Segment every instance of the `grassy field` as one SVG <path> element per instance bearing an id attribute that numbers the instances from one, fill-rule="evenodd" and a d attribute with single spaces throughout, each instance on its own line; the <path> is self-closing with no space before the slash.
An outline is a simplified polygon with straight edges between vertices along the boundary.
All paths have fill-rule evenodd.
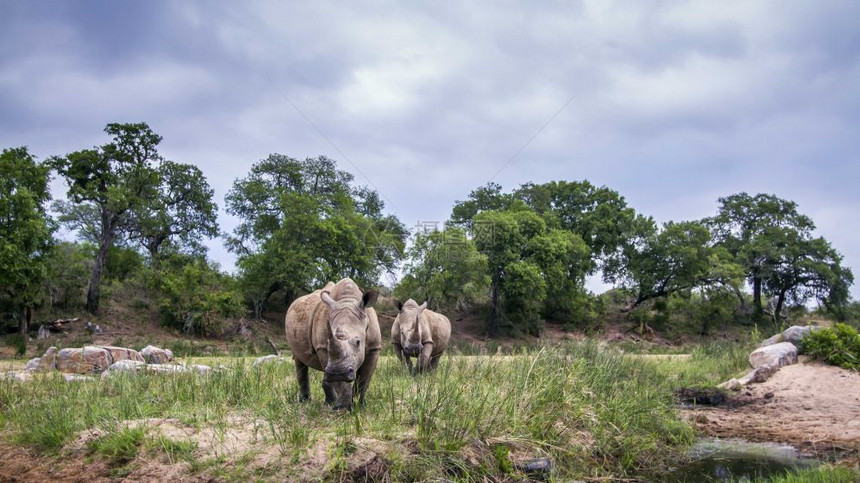
<path id="1" fill-rule="evenodd" d="M 715 385 L 745 370 L 748 347 L 715 345 L 694 349 L 689 357 L 655 357 L 628 355 L 589 342 L 502 356 L 447 356 L 436 373 L 412 378 L 391 356 L 383 356 L 368 392 L 367 406 L 352 413 L 331 411 L 323 402 L 319 373 L 312 373 L 312 401 L 300 404 L 292 362 L 252 368 L 250 358 L 195 359 L 189 362 L 226 365 L 226 369 L 209 375 L 125 374 L 89 382 L 66 382 L 54 374 L 25 383 L 0 381 L 0 429 L 3 439 L 41 455 L 105 462 L 111 475 L 121 476 L 149 463 L 182 465 L 185 473 L 228 481 L 335 480 L 418 481 L 441 477 L 460 481 L 517 480 L 527 476 L 520 464 L 532 458 L 549 458 L 553 463 L 553 478 L 561 480 L 656 476 L 677 459 L 696 436 L 674 409 L 673 391 L 680 387 Z"/>

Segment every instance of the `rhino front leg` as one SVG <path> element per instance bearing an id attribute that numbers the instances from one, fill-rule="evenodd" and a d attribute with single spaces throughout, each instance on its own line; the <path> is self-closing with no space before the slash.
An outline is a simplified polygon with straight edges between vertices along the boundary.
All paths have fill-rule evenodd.
<path id="1" fill-rule="evenodd" d="M 364 362 L 357 372 L 355 384 L 356 391 L 358 392 L 359 401 L 358 402 L 359 406 L 364 406 L 365 402 L 365 394 L 377 366 L 380 350 L 372 350 L 366 354 Z"/>
<path id="2" fill-rule="evenodd" d="M 342 382 L 331 383 L 332 388 L 336 395 L 336 401 L 333 406 L 332 410 L 352 410 L 353 404 L 353 388 L 351 383 Z"/>
<path id="3" fill-rule="evenodd" d="M 299 387 L 301 401 L 306 401 L 310 399 L 309 375 L 308 366 L 297 360 L 295 360 L 297 379 Z"/>
<path id="4" fill-rule="evenodd" d="M 418 359 L 418 372 L 422 373 L 430 369 L 430 362 L 431 356 L 433 349 L 433 343 L 425 343 L 422 348 L 421 352 Z"/>
<path id="5" fill-rule="evenodd" d="M 409 373 L 412 374 L 413 370 L 411 360 L 409 356 L 405 354 L 401 345 L 394 342 L 395 353 L 402 364 L 407 368 Z"/>
<path id="6" fill-rule="evenodd" d="M 324 392 L 325 396 L 325 402 L 327 405 L 331 405 L 335 402 L 336 396 L 334 389 L 332 386 L 332 384 L 327 381 L 327 375 L 323 372 L 322 388 Z M 317 349 L 317 355 L 319 360 L 322 368 L 326 367 L 328 361 L 327 350 L 323 349 Z"/>

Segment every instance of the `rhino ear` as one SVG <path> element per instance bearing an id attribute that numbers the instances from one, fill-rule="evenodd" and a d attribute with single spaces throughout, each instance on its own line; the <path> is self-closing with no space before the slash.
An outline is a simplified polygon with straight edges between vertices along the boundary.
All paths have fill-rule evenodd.
<path id="1" fill-rule="evenodd" d="M 420 312 L 426 309 L 427 307 L 427 301 L 426 301 L 418 307 L 419 311 Z"/>
<path id="2" fill-rule="evenodd" d="M 332 299 L 329 292 L 327 291 L 321 291 L 320 296 L 321 300 L 328 305 L 330 309 L 333 309 L 337 303 L 336 301 Z"/>
<path id="3" fill-rule="evenodd" d="M 378 292 L 372 290 L 367 292 L 363 295 L 362 304 L 363 307 L 372 307 L 376 301 L 378 296 Z"/>
<path id="4" fill-rule="evenodd" d="M 400 312 L 402 311 L 403 303 L 400 301 L 396 299 L 395 298 L 394 302 L 398 312 Z"/>

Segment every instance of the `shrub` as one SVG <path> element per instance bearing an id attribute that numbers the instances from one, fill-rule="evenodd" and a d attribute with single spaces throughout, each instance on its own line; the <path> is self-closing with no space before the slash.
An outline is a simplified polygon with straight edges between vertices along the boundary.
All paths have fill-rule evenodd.
<path id="1" fill-rule="evenodd" d="M 163 324 L 180 329 L 187 333 L 210 335 L 216 335 L 220 333 L 223 321 L 228 318 L 242 317 L 246 312 L 240 292 L 232 288 L 232 279 L 222 274 L 202 260 L 197 260 L 177 268 L 164 267 L 157 276 L 158 289 L 161 293 L 159 308 L 163 318 Z"/>
<path id="2" fill-rule="evenodd" d="M 855 328 L 843 323 L 836 323 L 833 327 L 813 331 L 806 337 L 803 343 L 803 350 L 808 354 L 816 358 L 821 359 L 828 363 L 848 369 L 860 369 L 860 336 Z"/>

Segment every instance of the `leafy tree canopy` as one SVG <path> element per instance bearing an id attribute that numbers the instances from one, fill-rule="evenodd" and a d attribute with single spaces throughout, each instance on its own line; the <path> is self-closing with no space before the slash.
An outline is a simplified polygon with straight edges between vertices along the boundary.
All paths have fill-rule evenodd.
<path id="1" fill-rule="evenodd" d="M 328 281 L 348 276 L 365 285 L 376 284 L 382 271 L 392 271 L 400 259 L 407 233 L 405 228 L 396 217 L 383 215 L 384 205 L 377 193 L 367 188 L 352 188 L 352 174 L 337 168 L 336 162 L 323 156 L 299 160 L 278 154 L 273 154 L 254 165 L 246 178 L 236 180 L 226 199 L 228 212 L 242 220 L 228 240 L 228 248 L 237 254 L 244 289 L 259 311 L 271 295 L 278 290 L 285 290 L 289 299 L 314 289 Z"/>
<path id="2" fill-rule="evenodd" d="M 46 264 L 52 245 L 53 222 L 47 214 L 44 205 L 51 198 L 48 186 L 50 179 L 50 169 L 48 165 L 37 162 L 25 147 L 2 150 L 0 154 L 0 285 L 3 291 L 2 295 L 10 299 L 14 306 L 30 308 L 38 301 L 41 285 L 46 276 Z M 27 331 L 26 318 L 21 325 L 21 332 Z"/>
<path id="3" fill-rule="evenodd" d="M 462 228 L 452 226 L 440 231 L 433 231 L 429 233 L 418 233 L 414 236 L 407 252 L 403 278 L 395 290 L 395 296 L 403 300 L 412 298 L 418 301 L 427 300 L 430 308 L 434 310 L 466 310 L 476 303 L 485 301 L 489 282 L 486 255 L 479 253 L 475 247 L 474 241 L 468 238 Z"/>

